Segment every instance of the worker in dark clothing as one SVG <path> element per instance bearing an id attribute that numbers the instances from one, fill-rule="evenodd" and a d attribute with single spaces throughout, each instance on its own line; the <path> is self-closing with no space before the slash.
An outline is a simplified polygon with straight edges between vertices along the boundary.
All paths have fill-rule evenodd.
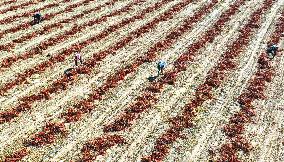
<path id="1" fill-rule="evenodd" d="M 270 46 L 268 46 L 267 51 L 267 53 L 270 59 L 272 59 L 276 56 L 278 48 L 278 46 L 274 44 Z"/>
<path id="2" fill-rule="evenodd" d="M 82 58 L 81 54 L 77 51 L 75 54 L 75 59 L 74 57 L 75 61 L 75 65 L 78 66 L 78 60 L 80 60 L 80 63 L 83 64 Z"/>
<path id="3" fill-rule="evenodd" d="M 161 74 L 159 73 L 163 74 L 163 71 L 166 66 L 166 62 L 162 60 L 160 60 L 157 65 L 158 71 L 158 76 Z"/>
<path id="4" fill-rule="evenodd" d="M 33 17 L 34 19 L 34 24 L 39 24 L 43 19 L 40 13 L 38 12 L 36 12 Z"/>
<path id="5" fill-rule="evenodd" d="M 68 69 L 64 71 L 64 73 L 67 77 L 69 80 L 70 80 L 72 76 L 72 71 L 75 69 L 73 68 L 68 68 Z"/>

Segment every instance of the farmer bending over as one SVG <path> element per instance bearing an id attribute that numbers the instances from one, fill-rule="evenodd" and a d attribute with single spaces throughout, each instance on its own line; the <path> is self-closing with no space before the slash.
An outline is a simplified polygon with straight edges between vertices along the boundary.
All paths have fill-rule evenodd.
<path id="1" fill-rule="evenodd" d="M 268 46 L 267 51 L 267 53 L 270 59 L 273 59 L 275 56 L 278 49 L 278 46 L 274 44 L 270 46 Z"/>
<path id="2" fill-rule="evenodd" d="M 69 68 L 65 70 L 64 73 L 70 81 L 71 78 L 72 80 L 72 71 L 75 69 L 73 68 Z"/>
<path id="3" fill-rule="evenodd" d="M 35 24 L 39 24 L 40 22 L 41 20 L 42 22 L 42 17 L 40 13 L 41 12 L 36 12 L 33 17 L 34 17 L 34 22 Z"/>
<path id="4" fill-rule="evenodd" d="M 166 62 L 162 60 L 161 59 L 158 63 L 157 67 L 158 69 L 158 75 L 159 77 L 160 73 L 163 74 L 163 71 L 166 66 Z"/>

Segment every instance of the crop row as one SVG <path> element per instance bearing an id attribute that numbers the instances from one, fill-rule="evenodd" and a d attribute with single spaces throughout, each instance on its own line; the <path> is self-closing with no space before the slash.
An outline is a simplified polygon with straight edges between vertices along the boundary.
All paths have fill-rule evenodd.
<path id="1" fill-rule="evenodd" d="M 88 141 L 88 143 L 84 145 L 83 149 L 82 147 L 83 157 L 95 157 L 99 155 L 103 155 L 105 154 L 107 149 L 113 146 L 120 144 L 124 144 L 126 143 L 125 139 L 118 135 L 106 135 L 102 137 L 99 137 L 91 141 Z M 83 159 L 83 161 L 87 161 L 91 159 L 85 159 Z"/>
<path id="2" fill-rule="evenodd" d="M 11 4 L 15 2 L 17 2 L 17 0 L 8 0 L 10 1 L 6 1 L 0 4 L 0 7 Z"/>
<path id="3" fill-rule="evenodd" d="M 132 32 L 128 36 L 117 43 L 113 46 L 103 52 L 99 52 L 104 54 L 105 55 L 97 54 L 93 54 L 94 58 L 87 61 L 88 62 L 84 65 L 88 68 L 89 69 L 93 67 L 107 55 L 105 54 L 113 54 L 119 49 L 123 47 L 128 43 L 136 38 L 140 37 L 141 36 L 145 33 L 149 32 L 152 28 L 156 27 L 159 22 L 168 20 L 169 19 L 173 18 L 172 16 L 177 12 L 190 3 L 192 1 L 186 0 L 188 1 L 181 2 L 177 4 L 162 14 L 155 18 L 150 22 L 136 30 Z M 128 23 L 135 21 L 137 19 L 143 19 L 146 14 L 154 11 L 161 7 L 169 1 L 164 0 L 164 1 L 159 2 L 145 9 L 137 15 L 120 23 L 125 26 Z M 50 141 L 47 139 L 55 137 L 56 133 L 50 133 L 49 132 L 50 136 L 41 132 L 34 134 L 30 140 L 29 141 L 30 144 L 37 145 L 44 145 L 49 143 L 44 141 Z M 78 110 L 80 110 L 80 106 L 84 112 L 89 112 L 92 104 L 90 101 L 95 100 L 94 95 L 91 94 L 88 100 L 90 100 L 88 101 L 83 101 L 73 106 Z M 63 77 L 63 78 L 65 82 L 56 82 L 60 85 L 52 88 L 58 88 L 58 90 L 62 89 L 64 87 L 63 84 L 67 86 L 67 82 L 69 82 L 66 77 Z M 64 116 L 62 117 L 66 118 L 66 122 L 70 122 L 71 120 L 67 120 L 68 113 L 62 115 Z M 79 70 L 78 71 L 74 71 L 74 75 L 80 74 L 77 72 L 81 71 L 86 68 L 86 67 L 82 67 L 84 68 Z M 38 137 L 39 134 L 44 134 L 44 139 L 42 135 L 41 138 L 37 138 L 37 140 L 34 140 L 35 138 L 33 137 Z M 32 108 L 27 104 L 23 106 L 25 107 L 29 107 L 28 109 Z M 74 115 L 72 115 L 73 120 L 72 121 L 75 121 Z M 65 123 L 57 123 L 57 125 L 61 125 Z M 116 25 L 116 27 L 120 27 L 121 25 Z M 94 91 L 95 94 L 99 91 Z M 6 118 L 10 120 L 12 119 L 8 118 Z M 70 109 L 67 111 L 70 112 Z M 96 56 L 100 56 L 99 58 Z"/>
<path id="4" fill-rule="evenodd" d="M 93 12 L 99 11 L 100 9 L 104 7 L 113 5 L 118 0 L 114 0 L 107 2 L 94 8 L 86 10 L 81 13 L 71 16 L 73 17 L 63 19 L 58 22 L 57 22 L 43 26 L 43 28 L 32 33 L 29 33 L 13 40 L 12 41 L 12 42 L 1 45 L 0 44 L 0 49 L 8 51 L 10 51 L 14 48 L 17 43 L 22 43 L 22 42 L 30 40 L 35 37 L 39 34 L 41 35 L 49 33 L 52 29 L 58 28 L 62 28 L 63 24 L 73 22 L 83 17 L 84 16 Z M 65 33 L 69 34 L 71 30 L 59 35 L 55 38 L 51 38 L 47 40 L 41 44 L 33 48 L 28 52 L 26 52 L 22 55 L 12 57 L 8 57 L 2 60 L 2 64 L 1 62 L 0 68 L 7 68 L 9 67 L 14 63 L 19 60 L 24 60 L 34 56 L 37 55 L 36 50 L 37 49 L 43 50 L 47 48 L 49 46 L 44 46 L 44 44 L 48 44 L 48 42 L 51 42 L 55 40 L 58 40 L 65 41 L 60 37 L 65 36 Z M 93 25 L 95 25 L 90 22 L 89 21 L 89 26 Z M 92 1 L 89 1 L 84 4 L 90 3 Z M 86 28 L 86 26 L 78 26 L 81 27 Z"/>
<path id="5" fill-rule="evenodd" d="M 52 13 L 45 15 L 44 16 L 44 20 L 47 21 L 51 19 L 56 17 L 57 15 L 72 11 L 74 9 L 82 5 L 87 4 L 95 0 L 85 0 L 83 1 L 82 1 L 72 4 L 69 5 L 64 9 L 57 12 Z M 28 22 L 24 23 L 23 23 L 13 27 L 0 32 L 0 38 L 3 38 L 3 36 L 9 33 L 13 33 L 17 32 L 21 30 L 25 30 L 29 28 L 30 26 L 31 28 L 31 21 Z M 65 2 L 69 2 L 71 0 L 65 0 Z"/>
<path id="6" fill-rule="evenodd" d="M 43 72 L 48 68 L 53 67 L 53 65 L 59 62 L 63 62 L 67 56 L 69 56 L 77 50 L 80 50 L 92 43 L 99 41 L 108 36 L 111 32 L 123 27 L 123 25 L 117 27 L 114 25 L 108 28 L 100 33 L 96 35 L 91 37 L 84 41 L 78 44 L 74 44 L 70 47 L 62 51 L 58 54 L 52 57 L 47 61 L 41 62 L 43 63 L 38 64 L 33 68 L 25 70 L 24 72 L 17 75 L 15 80 L 7 83 L 2 86 L 0 92 L 2 95 L 10 89 L 24 82 L 31 76 L 34 74 Z M 74 35 L 89 26 L 93 26 L 101 23 L 107 20 L 108 18 L 119 15 L 132 9 L 132 6 L 139 4 L 141 0 L 129 4 L 121 9 L 115 11 L 109 14 L 103 16 L 97 19 L 89 21 L 80 26 L 76 26 L 72 27 L 69 31 L 63 32 L 65 33 L 54 38 L 51 38 L 46 41 L 41 43 L 38 47 L 33 48 L 31 51 L 27 52 L 22 55 L 8 58 L 10 61 L 7 63 L 7 59 L 3 60 L 3 65 L 5 64 L 6 67 L 11 65 L 11 63 L 21 59 L 27 59 L 34 56 L 34 55 L 39 54 L 42 50 L 61 42 L 65 39 Z M 111 1 L 106 4 L 113 4 L 116 0 Z"/>
<path id="7" fill-rule="evenodd" d="M 26 146 L 39 146 L 41 145 L 54 143 L 56 136 L 60 135 L 65 136 L 67 135 L 66 129 L 64 124 L 60 123 L 47 123 L 43 129 L 44 130 L 36 134 L 29 140 L 25 141 Z"/>
<path id="8" fill-rule="evenodd" d="M 33 15 L 30 15 L 37 11 L 42 11 L 42 10 L 50 8 L 59 6 L 60 4 L 60 2 L 54 2 L 56 3 L 51 3 L 46 5 L 39 8 L 38 8 L 31 10 L 18 14 L 4 18 L 5 19 L 0 20 L 0 24 L 6 24 L 14 21 L 18 18 L 20 18 L 29 17 Z M 67 0 L 63 0 L 61 3 L 63 2 L 64 4 L 66 1 Z"/>
<path id="9" fill-rule="evenodd" d="M 249 85 L 242 93 L 238 98 L 238 101 L 242 108 L 237 112 L 230 118 L 229 123 L 225 125 L 223 130 L 228 138 L 227 142 L 221 146 L 220 153 L 220 161 L 227 161 L 225 160 L 234 161 L 239 161 L 237 157 L 237 153 L 240 149 L 245 152 L 249 152 L 252 148 L 252 146 L 246 138 L 242 136 L 245 130 L 245 124 L 249 123 L 256 114 L 255 107 L 251 104 L 256 100 L 265 99 L 264 92 L 266 88 L 266 83 L 271 82 L 275 74 L 274 69 L 271 65 L 272 60 L 269 59 L 267 53 L 263 52 L 258 59 L 257 71 L 255 75 L 250 78 Z M 282 33 L 284 32 L 284 12 L 282 12 L 282 16 L 278 20 L 275 31 L 271 36 L 268 44 L 272 43 L 273 44 L 278 44 Z"/>
<path id="10" fill-rule="evenodd" d="M 3 14 L 10 11 L 14 11 L 14 10 L 28 6 L 35 4 L 36 4 L 35 1 L 32 0 L 18 5 L 9 6 L 11 7 L 1 10 L 0 9 L 0 14 Z"/>
<path id="11" fill-rule="evenodd" d="M 6 157 L 4 161 L 7 162 L 15 162 L 19 161 L 24 157 L 29 154 L 28 153 L 28 152 L 26 148 L 22 149 L 21 149 L 17 151 L 11 155 L 7 157 Z"/>

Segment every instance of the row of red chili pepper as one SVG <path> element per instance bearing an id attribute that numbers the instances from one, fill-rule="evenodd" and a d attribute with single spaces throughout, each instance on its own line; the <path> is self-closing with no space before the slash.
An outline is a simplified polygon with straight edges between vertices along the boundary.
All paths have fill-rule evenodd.
<path id="1" fill-rule="evenodd" d="M 0 24 L 5 24 L 10 23 L 18 19 L 19 18 L 21 18 L 28 17 L 33 16 L 31 15 L 35 13 L 33 12 L 40 11 L 54 7 L 56 7 L 60 5 L 60 3 L 66 3 L 66 0 L 64 0 L 61 2 L 50 3 L 38 8 L 33 9 L 28 11 L 26 11 L 22 13 L 13 15 L 5 18 L 1 20 L 0 19 Z"/>
<path id="2" fill-rule="evenodd" d="M 271 82 L 275 73 L 274 69 L 271 65 L 272 60 L 269 59 L 266 52 L 262 52 L 258 59 L 257 72 L 251 78 L 248 86 L 241 94 L 238 99 L 238 101 L 241 105 L 241 109 L 237 112 L 230 118 L 229 123 L 225 125 L 223 130 L 228 138 L 225 144 L 222 145 L 220 149 L 220 156 L 219 161 L 234 161 L 238 162 L 239 161 L 237 154 L 238 151 L 243 151 L 247 153 L 252 149 L 252 145 L 250 143 L 246 138 L 242 136 L 245 130 L 245 124 L 250 123 L 252 119 L 256 114 L 255 107 L 251 104 L 256 100 L 262 100 L 266 98 L 264 92 L 268 82 Z M 279 43 L 281 35 L 284 31 L 284 12 L 282 12 L 282 16 L 278 19 L 275 30 L 271 36 L 270 36 L 268 44 L 275 43 L 275 44 Z"/>
<path id="3" fill-rule="evenodd" d="M 236 67 L 236 62 L 234 59 L 238 57 L 246 46 L 248 45 L 250 39 L 255 31 L 261 23 L 261 16 L 272 6 L 273 2 L 272 0 L 266 0 L 263 6 L 254 12 L 252 14 L 247 24 L 240 30 L 240 34 L 233 44 L 229 46 L 227 50 L 220 59 L 218 65 L 211 70 L 207 76 L 205 81 L 203 84 L 199 85 L 195 93 L 195 98 L 187 104 L 183 109 L 182 115 L 179 115 L 169 120 L 171 124 L 170 128 L 156 140 L 156 143 L 152 152 L 149 156 L 142 159 L 143 162 L 150 161 L 158 161 L 164 159 L 169 152 L 170 146 L 172 144 L 179 138 L 182 137 L 182 131 L 187 128 L 192 128 L 193 126 L 192 122 L 196 114 L 196 109 L 200 106 L 206 101 L 212 99 L 212 92 L 213 88 L 218 88 L 228 72 Z M 209 33 L 205 35 L 206 37 L 200 41 L 192 45 L 196 47 L 203 47 L 206 43 L 214 40 L 214 35 L 221 32 L 219 24 L 218 24 L 211 29 Z M 190 56 L 194 56 L 196 49 L 192 52 L 188 52 L 187 55 L 186 60 L 190 60 Z M 232 11 L 227 11 L 233 13 L 238 9 L 233 7 Z M 177 65 L 183 68 L 184 66 Z"/>
<path id="4" fill-rule="evenodd" d="M 24 157 L 28 155 L 28 150 L 26 148 L 22 148 L 24 149 L 21 149 L 15 152 L 11 155 L 6 157 L 4 161 L 7 162 L 15 162 L 19 161 L 24 158 Z"/>
<path id="5" fill-rule="evenodd" d="M 7 156 L 4 161 L 7 162 L 16 162 L 21 160 L 26 156 L 30 153 L 29 152 L 27 148 L 29 146 L 39 146 L 45 144 L 50 144 L 54 142 L 57 136 L 61 136 L 63 137 L 67 135 L 67 133 L 64 124 L 51 123 L 47 123 L 43 129 L 44 130 L 40 132 L 33 137 L 29 140 L 24 141 L 24 143 L 25 147 L 15 152 L 11 155 Z"/>
<path id="6" fill-rule="evenodd" d="M 0 14 L 3 14 L 7 12 L 16 10 L 20 8 L 26 7 L 31 5 L 36 4 L 36 2 L 32 0 L 24 3 L 23 3 L 15 5 L 13 5 L 5 9 L 1 10 L 0 9 Z"/>
<path id="7" fill-rule="evenodd" d="M 64 24 L 73 22 L 80 18 L 81 18 L 87 14 L 98 11 L 102 8 L 108 6 L 114 5 L 114 3 L 118 0 L 112 0 L 105 3 L 94 8 L 89 9 L 81 12 L 81 13 L 73 15 L 72 17 L 63 19 L 58 22 L 57 22 L 50 24 L 45 25 L 41 30 L 37 30 L 31 33 L 29 33 L 18 38 L 13 39 L 11 42 L 1 45 L 0 46 L 0 50 L 3 50 L 10 51 L 14 48 L 17 43 L 21 43 L 25 41 L 30 40 L 38 36 L 39 33 L 41 35 L 49 33 L 52 29 L 59 28 L 63 28 Z M 65 35 L 68 34 L 72 31 L 72 29 L 68 31 L 66 31 L 62 34 L 55 37 L 49 38 L 51 39 L 46 40 L 40 44 L 26 52 L 21 55 L 15 56 L 11 56 L 4 59 L 2 61 L 0 68 L 7 68 L 17 61 L 27 59 L 42 53 L 39 53 L 43 50 L 47 49 L 47 47 L 52 45 L 53 44 L 48 44 L 49 42 L 58 41 L 63 41 L 72 35 Z M 94 20 L 84 23 L 89 25 L 90 26 L 95 24 L 90 23 Z M 88 1 L 85 1 L 85 4 L 92 2 L 90 1 L 92 0 Z M 81 25 L 84 29 L 88 26 L 82 26 L 81 24 Z M 25 13 L 28 14 L 30 13 Z"/>
<path id="8" fill-rule="evenodd" d="M 150 22 L 136 30 L 130 33 L 129 36 L 125 38 L 107 50 L 104 51 L 104 57 L 99 54 L 94 54 L 94 59 L 89 60 L 85 68 L 88 71 L 95 65 L 97 61 L 99 61 L 105 57 L 107 53 L 106 52 L 112 51 L 112 54 L 124 46 L 130 41 L 129 38 L 134 41 L 135 37 L 140 37 L 143 33 L 147 33 L 151 29 L 157 26 L 158 23 L 173 18 L 172 15 L 179 11 L 184 7 L 192 1 L 186 0 L 186 1 L 179 3 L 160 15 Z M 53 140 L 56 135 L 65 134 L 64 123 L 57 123 L 54 125 L 58 125 L 63 126 L 62 132 L 51 133 L 53 132 L 45 133 L 44 130 L 40 132 L 33 135 L 30 140 L 28 140 L 30 145 L 34 144 L 35 145 L 44 145 L 48 144 Z M 145 9 L 139 14 L 121 23 L 122 25 L 126 25 L 128 23 L 135 21 L 135 19 L 143 19 L 146 14 L 154 11 L 158 9 L 171 0 L 164 0 L 153 5 Z M 85 100 L 73 106 L 77 109 L 76 111 L 81 109 L 81 114 L 84 110 L 85 113 L 90 111 L 93 107 L 92 102 L 88 102 L 94 100 L 93 95 L 91 94 L 88 101 Z M 117 136 L 106 136 L 102 139 L 108 138 L 106 141 L 113 141 L 110 143 L 119 143 L 123 141 Z M 75 116 L 74 118 L 72 114 L 72 120 L 68 120 L 66 112 L 62 117 L 66 118 L 66 122 L 75 121 Z M 63 88 L 65 84 L 61 84 L 69 81 L 64 76 L 65 82 L 60 82 L 61 86 L 59 89 Z M 104 147 L 106 149 L 114 144 L 106 144 L 108 145 L 103 144 L 100 148 Z M 78 75 L 78 71 L 84 70 L 84 66 L 83 68 L 74 73 L 74 75 Z M 31 108 L 28 104 L 22 107 L 27 107 Z M 48 95 L 41 96 L 48 98 Z M 101 56 L 98 59 L 97 55 Z M 34 97 L 29 99 L 34 100 Z M 67 113 L 70 113 L 70 108 Z M 111 140 L 110 138 L 115 139 L 117 140 Z M 115 25 L 118 27 L 121 25 Z M 28 109 L 24 109 L 25 112 Z M 80 119 L 78 117 L 76 121 Z"/>
<path id="9" fill-rule="evenodd" d="M 71 12 L 74 9 L 81 6 L 82 5 L 89 3 L 95 0 L 85 0 L 83 1 L 82 1 L 68 5 L 66 8 L 57 12 L 52 13 L 44 15 L 44 20 L 46 21 L 56 17 L 56 16 L 67 12 Z M 31 27 L 31 21 L 28 22 L 24 23 L 23 23 L 8 29 L 4 30 L 0 32 L 0 38 L 2 38 L 9 33 L 14 33 L 22 30 L 26 30 Z M 64 2 L 68 2 L 71 0 L 64 0 Z M 32 1 L 26 3 L 33 3 L 33 1 Z"/>
<path id="10" fill-rule="evenodd" d="M 125 139 L 118 135 L 105 135 L 101 137 L 100 137 L 88 142 L 84 145 L 82 149 L 83 157 L 85 157 L 81 160 L 85 162 L 89 161 L 93 161 L 95 159 L 89 157 L 95 157 L 99 155 L 103 155 L 105 154 L 107 149 L 119 144 L 124 144 L 126 143 Z"/>
<path id="11" fill-rule="evenodd" d="M 11 4 L 15 2 L 17 2 L 17 0 L 10 0 L 8 1 L 4 1 L 4 2 L 0 4 L 0 7 Z"/>

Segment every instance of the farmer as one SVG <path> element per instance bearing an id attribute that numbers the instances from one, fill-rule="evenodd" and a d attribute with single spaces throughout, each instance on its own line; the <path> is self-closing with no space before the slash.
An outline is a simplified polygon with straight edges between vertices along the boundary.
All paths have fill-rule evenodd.
<path id="1" fill-rule="evenodd" d="M 275 44 L 274 44 L 270 46 L 269 45 L 267 49 L 267 53 L 270 59 L 273 59 L 275 56 L 277 52 L 278 48 L 279 47 Z"/>
<path id="2" fill-rule="evenodd" d="M 157 65 L 158 71 L 158 76 L 161 74 L 159 73 L 163 74 L 163 71 L 166 66 L 166 62 L 162 60 L 160 60 Z"/>
<path id="3" fill-rule="evenodd" d="M 80 60 L 80 63 L 83 64 L 82 58 L 81 54 L 77 51 L 75 53 L 75 59 L 74 57 L 75 61 L 75 65 L 78 66 L 78 60 Z"/>
<path id="4" fill-rule="evenodd" d="M 33 15 L 34 19 L 34 23 L 37 24 L 41 23 L 39 22 L 42 21 L 43 18 L 42 17 L 40 13 L 41 12 L 37 12 Z"/>
<path id="5" fill-rule="evenodd" d="M 68 68 L 68 69 L 64 71 L 65 76 L 66 75 L 69 80 L 71 79 L 72 75 L 72 70 L 74 70 L 74 68 Z"/>

